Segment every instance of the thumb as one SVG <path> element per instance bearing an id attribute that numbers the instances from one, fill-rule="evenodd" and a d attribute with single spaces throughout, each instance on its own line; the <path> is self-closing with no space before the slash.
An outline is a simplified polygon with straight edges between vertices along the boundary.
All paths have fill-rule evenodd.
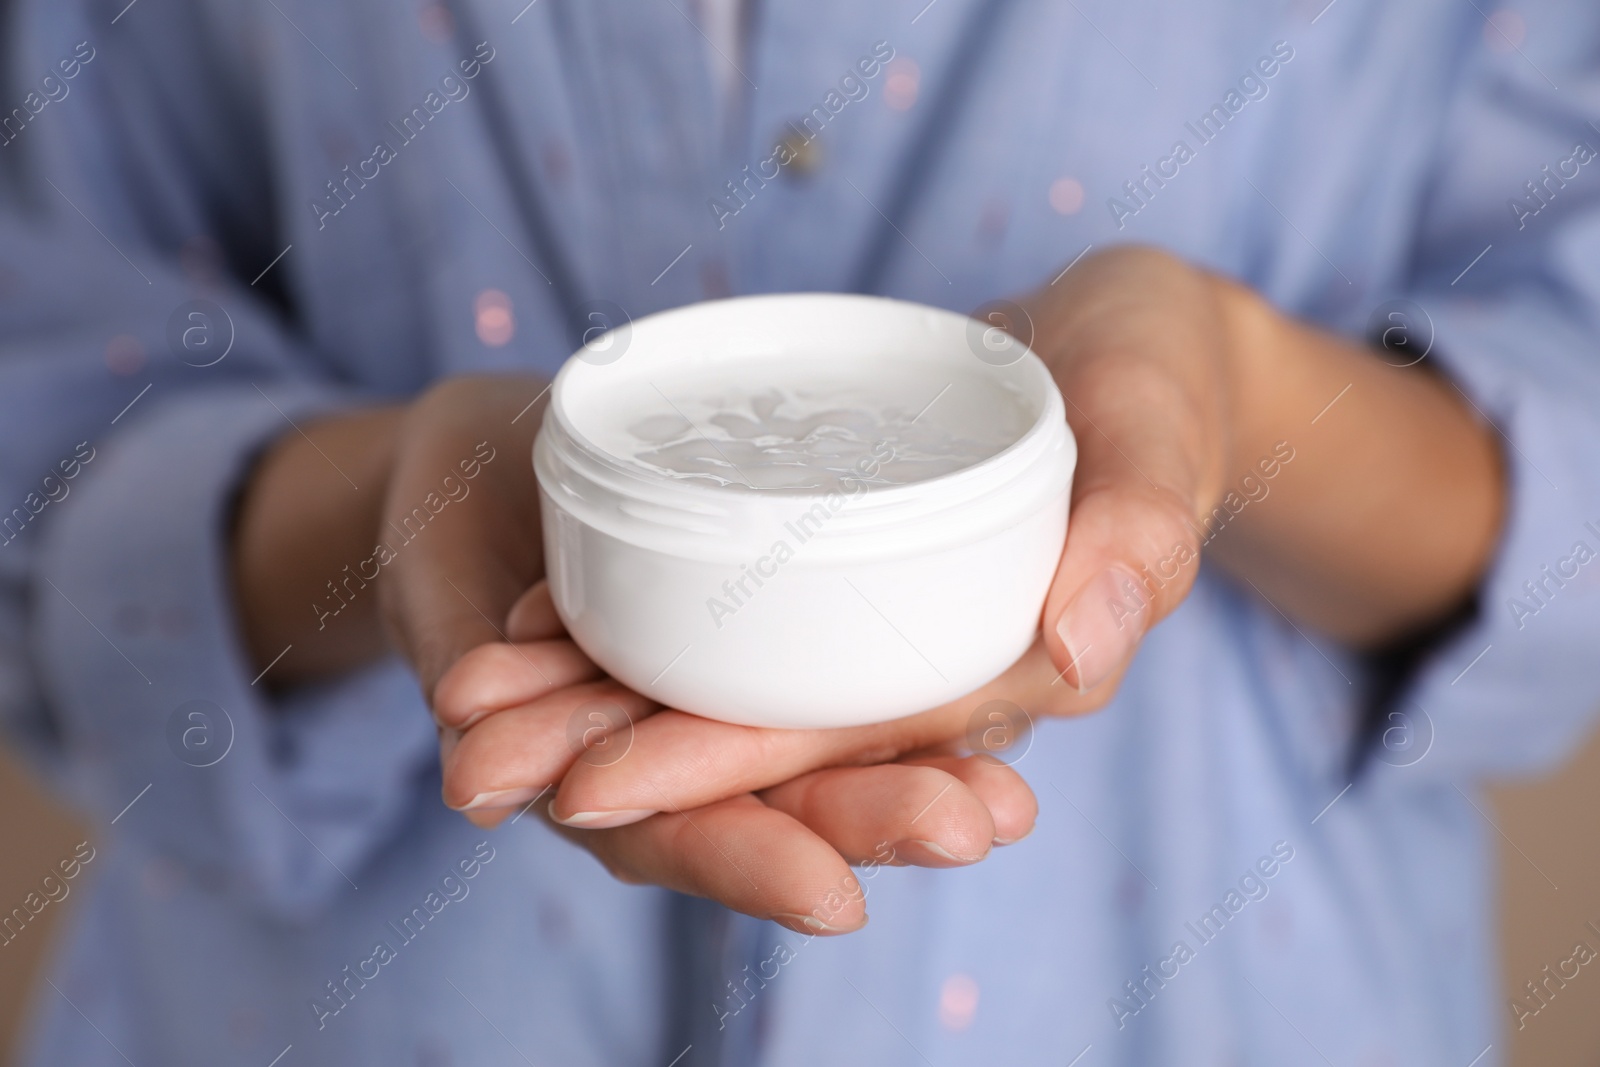
<path id="1" fill-rule="evenodd" d="M 1151 627 L 1175 608 L 1191 589 L 1197 573 L 1204 532 L 1193 517 L 1195 508 L 1176 493 L 1149 485 L 1112 482 L 1087 489 L 1074 500 L 1063 557 L 1045 605 L 1043 620 L 1046 646 L 1064 681 L 1085 694 L 1119 674 Z"/>
<path id="2" fill-rule="evenodd" d="M 1054 370 L 1080 451 L 1067 542 L 1042 618 L 1046 647 L 1065 681 L 1084 693 L 1106 684 L 1121 671 L 1150 627 L 1175 608 L 1193 586 L 1206 533 L 1200 521 L 1218 494 L 1228 467 L 1230 386 L 1226 367 L 1227 325 L 1215 280 L 1169 255 L 1149 249 L 1125 248 L 1102 253 L 1059 290 L 1039 298 L 1041 351 Z"/>

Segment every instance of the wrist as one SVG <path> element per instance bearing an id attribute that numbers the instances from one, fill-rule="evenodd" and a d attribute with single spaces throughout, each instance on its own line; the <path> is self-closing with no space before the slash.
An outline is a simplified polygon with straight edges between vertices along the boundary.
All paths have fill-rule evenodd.
<path id="1" fill-rule="evenodd" d="M 273 662 L 289 647 L 294 650 L 274 667 L 272 680 L 282 684 L 338 673 L 382 655 L 386 646 L 377 621 L 375 598 L 358 598 L 334 617 L 317 611 L 348 564 L 369 552 L 381 519 L 387 484 L 395 455 L 403 409 L 390 407 L 348 412 L 305 424 L 283 435 L 261 455 L 243 488 L 235 514 L 231 540 L 233 581 L 244 642 L 259 667 Z"/>
<path id="2" fill-rule="evenodd" d="M 1228 414 L 1227 431 L 1223 436 L 1223 473 L 1231 482 L 1249 471 L 1261 457 L 1269 455 L 1282 437 L 1281 418 L 1287 397 L 1285 355 L 1293 350 L 1289 334 L 1294 325 L 1255 290 L 1218 275 L 1205 274 L 1213 292 L 1221 328 L 1222 367 Z"/>

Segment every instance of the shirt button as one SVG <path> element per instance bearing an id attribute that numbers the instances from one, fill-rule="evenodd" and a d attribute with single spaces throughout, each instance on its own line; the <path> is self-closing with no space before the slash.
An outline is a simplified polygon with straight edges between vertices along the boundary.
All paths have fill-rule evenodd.
<path id="1" fill-rule="evenodd" d="M 784 172 L 796 178 L 807 178 L 819 170 L 823 161 L 823 153 L 817 137 L 809 135 L 794 123 L 790 123 L 780 132 L 778 161 L 782 163 Z"/>

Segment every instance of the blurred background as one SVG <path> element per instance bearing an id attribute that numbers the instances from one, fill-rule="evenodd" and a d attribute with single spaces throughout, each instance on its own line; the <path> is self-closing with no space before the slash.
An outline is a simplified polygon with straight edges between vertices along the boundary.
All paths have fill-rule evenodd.
<path id="1" fill-rule="evenodd" d="M 1528 996 L 1524 984 L 1571 957 L 1579 939 L 1600 948 L 1600 938 L 1586 929 L 1587 921 L 1600 926 L 1600 734 L 1596 734 L 1573 760 L 1554 775 L 1538 782 L 1507 784 L 1495 789 L 1489 813 L 1497 824 L 1500 856 L 1502 975 L 1501 1008 L 1511 1046 L 1513 1067 L 1593 1067 L 1600 1062 L 1600 977 L 1586 967 L 1518 1031 L 1509 1003 L 1513 996 Z M 19 904 L 47 872 L 90 834 L 81 819 L 54 801 L 8 751 L 0 752 L 0 903 L 5 911 Z M 20 1026 L 44 983 L 39 969 L 79 897 L 72 893 L 59 905 L 51 904 L 14 941 L 0 946 L 0 1065 L 10 1065 Z"/>

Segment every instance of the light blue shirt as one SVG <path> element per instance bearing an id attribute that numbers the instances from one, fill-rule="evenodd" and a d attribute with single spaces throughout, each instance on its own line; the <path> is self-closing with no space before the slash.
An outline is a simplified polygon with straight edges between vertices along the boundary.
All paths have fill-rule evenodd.
<path id="1" fill-rule="evenodd" d="M 700 33 L 676 2 L 471 0 L 449 7 L 302 0 L 39 0 L 21 5 L 0 120 L 7 219 L 0 248 L 0 708 L 13 736 L 99 819 L 102 845 L 72 880 L 72 920 L 32 1014 L 28 1064 L 629 1065 L 660 1067 L 721 1021 L 726 1064 L 1437 1064 L 1500 1063 L 1515 1014 L 1496 991 L 1492 830 L 1476 790 L 1486 776 L 1549 768 L 1588 728 L 1599 699 L 1600 401 L 1600 162 L 1600 10 L 1588 1 L 1526 3 L 1494 20 L 1458 0 L 1163 4 L 1134 0 L 761 3 L 739 64 L 737 112 L 724 124 Z M 874 870 L 863 933 L 815 942 L 755 920 L 698 914 L 662 890 L 624 887 L 533 819 L 483 834 L 440 806 L 434 731 L 413 679 L 398 662 L 273 697 L 241 649 L 224 561 L 227 508 L 252 455 L 296 421 L 463 371 L 556 369 L 602 299 L 634 316 L 725 293 L 861 288 L 962 310 L 1047 283 L 1085 251 L 1122 241 L 1152 242 L 1254 286 L 1286 311 L 1353 337 L 1399 325 L 1504 437 L 1511 510 L 1474 620 L 1428 656 L 1361 777 L 1348 773 L 1365 678 L 1362 661 L 1207 570 L 1181 610 L 1151 634 L 1113 705 L 1083 720 L 1042 723 L 1019 767 L 1040 797 L 1037 831 L 970 870 Z M 1338 406 L 1307 412 L 1291 448 L 1311 448 Z M 38 938 L 25 911 L 6 938 Z"/>

